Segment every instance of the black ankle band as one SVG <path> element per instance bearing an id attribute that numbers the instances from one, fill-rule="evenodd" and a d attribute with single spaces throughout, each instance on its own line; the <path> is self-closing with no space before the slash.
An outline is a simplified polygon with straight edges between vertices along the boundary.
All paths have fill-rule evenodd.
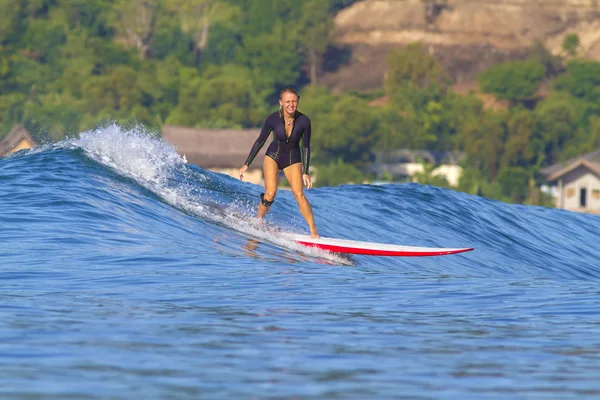
<path id="1" fill-rule="evenodd" d="M 270 201 L 264 199 L 264 194 L 266 193 L 262 193 L 260 194 L 261 202 L 265 207 L 269 207 L 273 204 L 274 200 Z"/>

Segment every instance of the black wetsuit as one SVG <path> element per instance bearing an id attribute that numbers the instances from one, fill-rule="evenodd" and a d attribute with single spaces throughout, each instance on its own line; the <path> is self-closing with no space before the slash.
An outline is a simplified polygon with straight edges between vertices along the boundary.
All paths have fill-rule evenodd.
<path id="1" fill-rule="evenodd" d="M 267 117 L 259 136 L 252 148 L 245 164 L 249 166 L 255 157 L 264 145 L 268 138 L 270 133 L 274 132 L 274 139 L 267 149 L 266 155 L 275 160 L 280 170 L 281 170 L 293 164 L 301 162 L 303 174 L 308 174 L 310 154 L 311 123 L 309 118 L 300 112 L 296 111 L 291 133 L 287 138 L 284 120 L 281 113 L 277 111 Z M 299 145 L 302 140 L 302 146 Z"/>

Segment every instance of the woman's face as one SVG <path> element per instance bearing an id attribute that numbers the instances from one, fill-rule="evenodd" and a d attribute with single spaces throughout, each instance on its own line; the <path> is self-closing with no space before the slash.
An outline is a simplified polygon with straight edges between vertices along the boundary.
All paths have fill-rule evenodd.
<path id="1" fill-rule="evenodd" d="M 286 92 L 282 95 L 282 97 L 279 101 L 285 113 L 289 115 L 293 115 L 298 107 L 299 99 L 294 93 Z"/>

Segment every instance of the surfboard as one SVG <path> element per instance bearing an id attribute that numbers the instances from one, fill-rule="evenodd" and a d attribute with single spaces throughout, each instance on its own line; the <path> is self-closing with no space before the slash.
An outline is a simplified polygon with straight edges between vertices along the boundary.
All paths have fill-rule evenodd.
<path id="1" fill-rule="evenodd" d="M 474 250 L 474 248 L 441 248 L 421 247 L 405 246 L 379 243 L 365 242 L 343 239 L 327 238 L 323 237 L 315 239 L 307 235 L 294 234 L 290 237 L 296 242 L 305 246 L 317 248 L 335 253 L 353 254 L 377 256 L 437 256 L 454 254 L 466 252 Z"/>

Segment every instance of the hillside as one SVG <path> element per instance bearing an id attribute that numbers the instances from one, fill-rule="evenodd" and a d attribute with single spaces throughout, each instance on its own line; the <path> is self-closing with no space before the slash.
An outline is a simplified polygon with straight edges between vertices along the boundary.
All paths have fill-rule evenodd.
<path id="1" fill-rule="evenodd" d="M 356 3 L 338 13 L 335 18 L 335 33 L 337 45 L 351 49 L 351 56 L 348 63 L 336 72 L 325 75 L 323 82 L 334 91 L 355 90 L 373 90 L 381 87 L 385 66 L 385 56 L 391 48 L 418 41 L 427 45 L 430 51 L 444 66 L 448 74 L 455 82 L 467 84 L 473 81 L 479 71 L 501 61 L 524 57 L 535 40 L 541 40 L 549 50 L 556 54 L 560 53 L 562 41 L 567 34 L 575 33 L 580 37 L 581 47 L 578 53 L 587 58 L 600 60 L 600 2 L 596 0 L 379 0 L 365 0 Z"/>

